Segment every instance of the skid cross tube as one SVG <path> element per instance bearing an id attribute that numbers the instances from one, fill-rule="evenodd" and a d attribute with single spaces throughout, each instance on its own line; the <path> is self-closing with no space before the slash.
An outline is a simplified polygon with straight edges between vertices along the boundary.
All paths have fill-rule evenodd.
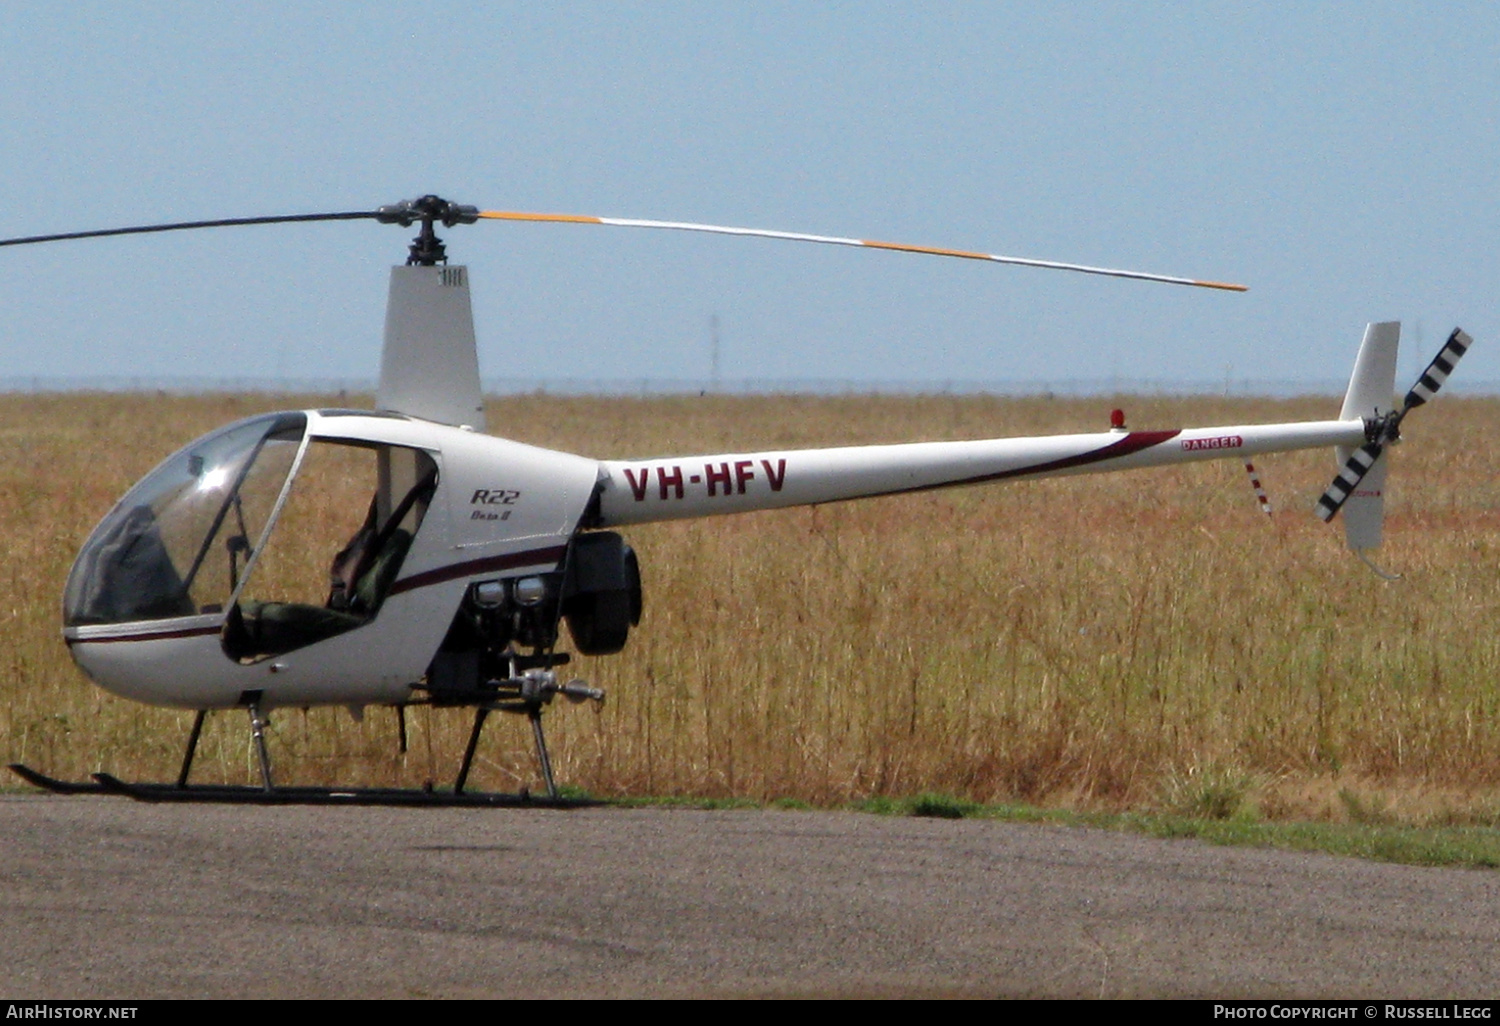
<path id="1" fill-rule="evenodd" d="M 487 707 L 481 706 L 476 708 L 474 721 L 466 747 L 461 766 L 454 787 L 454 793 L 459 795 L 463 794 L 481 731 L 489 711 Z"/>
<path id="2" fill-rule="evenodd" d="M 206 716 L 207 710 L 200 709 L 196 713 L 193 725 L 191 729 L 176 785 L 179 789 L 187 787 L 189 775 Z"/>
<path id="3" fill-rule="evenodd" d="M 252 731 L 256 745 L 264 793 L 272 793 L 275 789 L 272 779 L 269 758 L 265 736 L 265 727 L 269 726 L 269 719 L 262 715 L 257 701 L 251 701 L 248 706 Z"/>
<path id="4" fill-rule="evenodd" d="M 532 728 L 541 770 L 549 799 L 555 800 L 559 797 L 554 779 L 546 744 L 542 724 L 542 707 L 534 702 L 526 712 Z"/>

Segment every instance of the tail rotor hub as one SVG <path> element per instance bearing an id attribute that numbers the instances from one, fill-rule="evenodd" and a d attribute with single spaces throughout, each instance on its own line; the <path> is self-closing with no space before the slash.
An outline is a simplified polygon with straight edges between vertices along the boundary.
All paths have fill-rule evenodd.
<path id="1" fill-rule="evenodd" d="M 1400 425 L 1406 410 L 1396 411 L 1392 410 L 1375 417 L 1365 419 L 1365 434 L 1367 443 L 1381 445 L 1395 444 L 1401 440 Z"/>

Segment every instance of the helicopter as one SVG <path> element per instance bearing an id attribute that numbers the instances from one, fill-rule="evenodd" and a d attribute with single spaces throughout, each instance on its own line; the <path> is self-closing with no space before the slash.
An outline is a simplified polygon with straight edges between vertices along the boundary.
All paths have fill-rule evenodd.
<path id="1" fill-rule="evenodd" d="M 482 210 L 429 195 L 372 210 L 168 223 L 0 240 L 0 247 L 210 227 L 363 219 L 419 229 L 404 264 L 391 268 L 380 375 L 373 409 L 310 409 L 257 415 L 222 427 L 172 454 L 127 492 L 87 538 L 72 567 L 64 594 L 63 637 L 76 664 L 100 687 L 127 699 L 196 712 L 175 782 L 133 783 L 99 772 L 89 781 L 63 781 L 17 763 L 10 769 L 36 786 L 60 793 L 114 793 L 142 800 L 497 805 L 536 801 L 562 805 L 541 720 L 553 699 L 603 702 L 604 692 L 561 673 L 573 651 L 589 657 L 619 653 L 641 621 L 644 603 L 638 556 L 616 528 L 651 522 L 845 501 L 935 489 L 1200 462 L 1323 447 L 1335 447 L 1340 469 L 1315 510 L 1325 522 L 1343 511 L 1347 544 L 1362 558 L 1381 541 L 1387 454 L 1409 412 L 1434 397 L 1473 340 L 1456 328 L 1399 406 L 1393 406 L 1399 323 L 1373 323 L 1366 330 L 1338 419 L 1319 421 L 1141 431 L 1128 429 L 1119 410 L 1102 433 L 795 450 L 713 453 L 621 461 L 557 452 L 486 434 L 467 267 L 450 263 L 436 230 L 485 220 L 532 221 L 715 233 L 969 259 L 1230 291 L 1246 288 L 1230 283 L 900 243 L 694 223 Z M 409 705 L 472 709 L 469 739 L 451 789 L 346 789 L 282 786 L 274 781 L 265 736 L 271 710 L 314 706 L 394 706 L 404 752 Z M 546 797 L 471 792 L 466 785 L 483 726 L 494 711 L 528 717 Z M 246 709 L 257 756 L 260 787 L 192 784 L 193 757 L 209 711 Z"/>

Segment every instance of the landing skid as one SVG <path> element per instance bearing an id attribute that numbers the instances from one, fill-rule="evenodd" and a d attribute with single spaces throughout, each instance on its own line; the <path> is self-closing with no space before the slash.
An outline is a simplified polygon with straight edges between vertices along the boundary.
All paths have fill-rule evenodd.
<path id="1" fill-rule="evenodd" d="M 602 695 L 577 681 L 558 687 L 551 672 L 518 678 L 518 683 L 535 685 L 532 690 L 511 701 L 491 701 L 478 706 L 458 776 L 452 790 L 381 788 L 337 788 L 275 785 L 264 735 L 269 721 L 260 708 L 261 692 L 246 692 L 242 697 L 248 712 L 262 783 L 259 787 L 239 785 L 192 785 L 188 781 L 207 710 L 196 712 L 176 783 L 128 783 L 105 772 L 94 773 L 92 781 L 63 781 L 14 762 L 9 769 L 32 785 L 60 795 L 99 794 L 127 797 L 141 802 L 199 802 L 274 805 L 300 804 L 335 805 L 572 808 L 599 805 L 599 801 L 561 797 L 555 782 L 541 724 L 542 707 L 556 691 L 576 700 L 580 697 L 602 700 Z M 526 790 L 513 794 L 466 791 L 466 783 L 483 726 L 491 709 L 528 715 L 547 794 L 535 798 Z M 399 717 L 401 751 L 406 751 L 404 714 Z"/>
<path id="2" fill-rule="evenodd" d="M 169 783 L 129 783 L 103 772 L 94 774 L 91 782 L 64 781 L 48 776 L 16 762 L 8 767 L 28 783 L 56 794 L 103 794 L 129 798 L 148 803 L 186 802 L 275 805 L 320 805 L 537 808 L 566 809 L 597 806 L 603 803 L 592 799 L 533 796 L 525 792 L 514 794 L 409 789 L 293 787 L 279 786 L 270 791 L 252 786 L 181 785 Z"/>
<path id="3" fill-rule="evenodd" d="M 104 792 L 104 786 L 96 781 L 84 782 L 69 782 L 48 776 L 19 763 L 11 763 L 9 768 L 28 783 L 56 794 L 70 795 L 77 794 L 95 794 Z"/>

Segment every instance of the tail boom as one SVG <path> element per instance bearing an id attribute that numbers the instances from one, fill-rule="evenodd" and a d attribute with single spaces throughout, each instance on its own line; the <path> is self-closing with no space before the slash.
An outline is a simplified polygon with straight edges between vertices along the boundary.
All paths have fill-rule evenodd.
<path id="1" fill-rule="evenodd" d="M 640 460 L 600 462 L 600 523 L 609 526 L 815 504 L 968 485 L 1161 466 L 1331 446 L 1355 446 L 1364 442 L 1364 423 L 1354 420 L 1091 434 L 748 453 L 712 454 Z"/>

